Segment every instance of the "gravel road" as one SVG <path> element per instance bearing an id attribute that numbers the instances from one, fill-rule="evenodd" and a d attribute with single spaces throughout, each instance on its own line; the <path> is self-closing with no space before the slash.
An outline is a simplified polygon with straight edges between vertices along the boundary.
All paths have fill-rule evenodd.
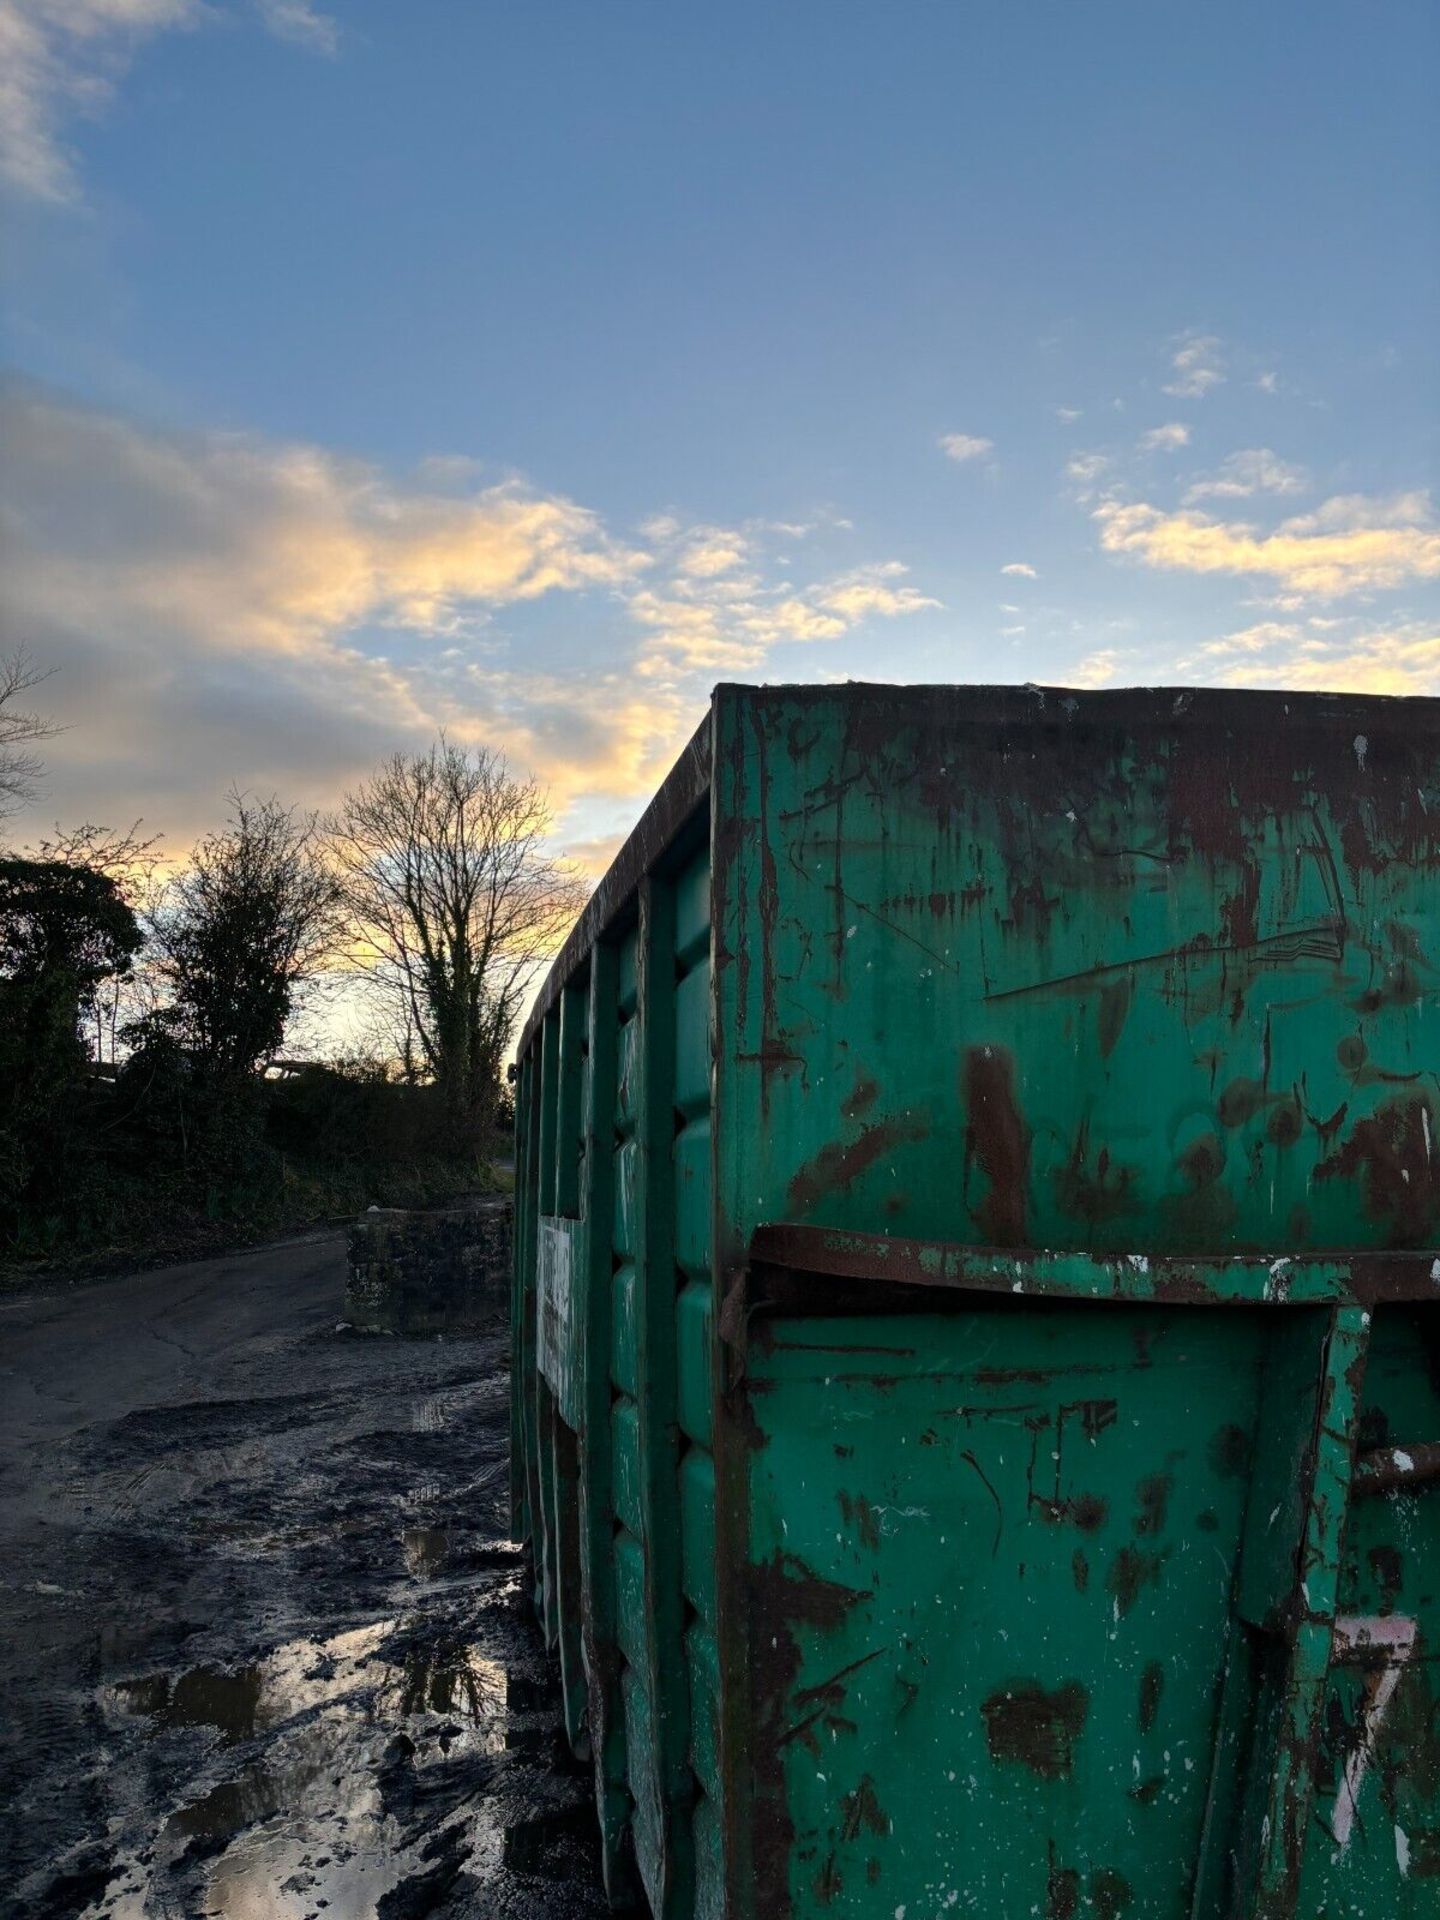
<path id="1" fill-rule="evenodd" d="M 518 1552 L 506 1536 L 509 1377 L 501 1291 L 493 1330 L 470 1340 L 408 1341 L 343 1328 L 344 1238 L 327 1232 L 259 1250 L 83 1286 L 0 1296 L 0 1806 L 0 1910 L 29 1920 L 220 1916 L 239 1920 L 409 1920 L 430 1914 L 504 1920 L 583 1920 L 602 1914 L 588 1779 L 565 1756 L 551 1674 L 523 1598 Z"/>

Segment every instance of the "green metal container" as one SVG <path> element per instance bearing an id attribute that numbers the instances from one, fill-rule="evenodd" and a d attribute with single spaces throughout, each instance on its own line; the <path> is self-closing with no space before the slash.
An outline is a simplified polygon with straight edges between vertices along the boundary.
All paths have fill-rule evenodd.
<path id="1" fill-rule="evenodd" d="M 513 1526 L 531 1547 L 537 1608 L 561 1663 L 569 1738 L 592 1757 L 609 1884 L 617 1900 L 638 1885 L 659 1920 L 994 1920 L 1420 1919 L 1440 1912 L 1440 701 L 1258 693 L 856 687 L 717 689 L 709 716 L 596 893 L 541 992 L 519 1048 Z"/>

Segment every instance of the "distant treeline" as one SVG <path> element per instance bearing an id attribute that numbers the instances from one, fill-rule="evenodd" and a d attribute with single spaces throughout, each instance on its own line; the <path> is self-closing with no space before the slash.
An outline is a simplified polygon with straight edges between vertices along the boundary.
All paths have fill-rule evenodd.
<path id="1" fill-rule="evenodd" d="M 483 1184 L 508 1148 L 511 1113 L 503 1075 L 504 1056 L 536 966 L 584 897 L 575 879 L 542 851 L 548 819 L 542 795 L 489 754 L 438 742 L 427 754 L 394 757 L 327 818 L 235 793 L 227 827 L 201 841 L 181 868 L 166 867 L 153 841 L 86 828 L 0 859 L 0 1260 L 168 1250 L 262 1233 L 371 1205 L 427 1204 Z M 298 1017 L 336 987 L 370 1013 L 370 1043 L 354 1057 L 316 1064 L 280 1059 Z"/>

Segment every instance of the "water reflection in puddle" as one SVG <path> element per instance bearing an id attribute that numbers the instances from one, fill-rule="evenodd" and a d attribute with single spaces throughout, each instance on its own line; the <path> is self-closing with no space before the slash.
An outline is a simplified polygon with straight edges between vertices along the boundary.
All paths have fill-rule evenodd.
<path id="1" fill-rule="evenodd" d="M 168 1727 L 214 1727 L 228 1744 L 251 1737 L 256 1730 L 256 1712 L 260 1695 L 260 1669 L 251 1666 L 233 1671 L 201 1666 L 177 1676 L 151 1676 L 120 1682 L 109 1690 L 115 1704 L 127 1712 L 147 1716 Z"/>
<path id="2" fill-rule="evenodd" d="M 321 1640 L 293 1640 L 254 1664 L 233 1669 L 199 1665 L 177 1675 L 140 1676 L 105 1689 L 103 1703 L 119 1716 L 144 1716 L 161 1729 L 211 1729 L 218 1753 L 263 1736 L 261 1756 L 217 1779 L 168 1814 L 154 1848 L 127 1861 L 104 1899 L 91 1908 L 86 1920 L 129 1920 L 174 1912 L 238 1920 L 369 1919 L 382 1896 L 431 1859 L 411 1821 L 421 1778 L 443 1764 L 456 1775 L 440 1792 L 442 1807 L 467 1823 L 455 1844 L 455 1866 L 507 1859 L 509 1844 L 502 1823 L 487 1817 L 488 1757 L 506 1753 L 512 1718 L 535 1719 L 535 1692 L 470 1643 L 433 1636 L 409 1641 L 396 1619 L 385 1619 Z M 434 1820 L 428 1816 L 420 1825 L 433 1842 Z"/>
<path id="3" fill-rule="evenodd" d="M 431 1577 L 443 1571 L 450 1556 L 451 1548 L 451 1531 L 445 1527 L 406 1527 L 401 1534 L 402 1551 L 407 1572 L 416 1577 Z"/>

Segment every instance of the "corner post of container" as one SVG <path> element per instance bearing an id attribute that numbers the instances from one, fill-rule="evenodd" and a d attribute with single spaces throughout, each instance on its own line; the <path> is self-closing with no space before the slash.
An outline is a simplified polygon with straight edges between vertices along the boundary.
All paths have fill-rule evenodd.
<path id="1" fill-rule="evenodd" d="M 754 948 L 751 912 L 758 886 L 759 819 L 747 735 L 750 689 L 724 684 L 715 687 L 711 706 L 712 1127 L 712 1347 L 713 1453 L 716 1481 L 716 1600 L 720 1703 L 718 1721 L 726 1911 L 728 1920 L 752 1920 L 756 1899 L 752 1827 L 748 1591 L 745 1570 L 749 1552 L 749 1425 L 743 1377 L 737 1377 L 727 1306 L 743 1301 L 748 1268 L 748 1238 L 737 1222 L 742 1124 L 749 1090 L 741 1087 L 739 1059 L 757 1048 L 752 997 L 759 995 L 762 954 Z"/>
<path id="2" fill-rule="evenodd" d="M 1240 1791 L 1220 1778 L 1228 1768 L 1225 1727 L 1244 1717 L 1241 1701 L 1223 1702 L 1210 1803 L 1229 1793 L 1232 1817 L 1208 1828 L 1190 1910 L 1194 1920 L 1232 1911 L 1246 1920 L 1301 1920 L 1298 1905 L 1334 1642 L 1344 1537 L 1352 1490 L 1356 1440 L 1371 1321 L 1370 1309 L 1345 1298 L 1330 1308 L 1287 1310 L 1274 1329 L 1237 1583 L 1233 1632 L 1241 1642 L 1271 1650 L 1270 1669 Z M 1265 1663 L 1237 1657 L 1232 1649 L 1226 1695 L 1249 1693 Z M 1227 1905 L 1223 1883 L 1233 1872 L 1233 1892 Z"/>

